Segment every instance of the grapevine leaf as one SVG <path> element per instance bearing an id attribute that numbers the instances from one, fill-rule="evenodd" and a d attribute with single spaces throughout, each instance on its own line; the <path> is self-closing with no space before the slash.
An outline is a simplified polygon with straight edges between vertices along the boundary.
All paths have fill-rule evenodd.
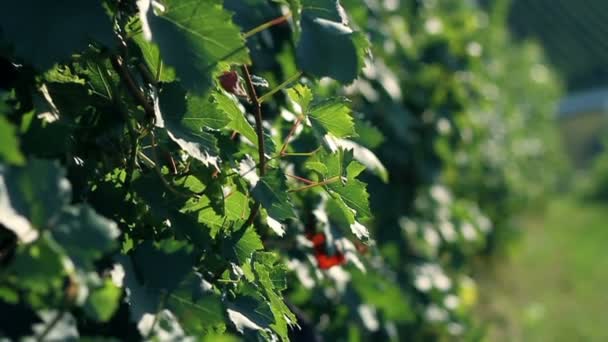
<path id="1" fill-rule="evenodd" d="M 198 211 L 198 221 L 206 226 L 210 229 L 209 235 L 214 239 L 218 233 L 222 228 L 226 222 L 225 218 L 217 214 L 215 210 L 212 209 L 211 203 L 208 197 L 204 196 L 195 206 L 187 207 L 184 208 L 185 211 Z"/>
<path id="2" fill-rule="evenodd" d="M 313 105 L 308 114 L 313 128 L 319 136 L 324 137 L 327 133 L 339 138 L 342 138 L 356 135 L 350 109 L 347 104 L 348 100 L 344 98 L 332 98 Z"/>
<path id="3" fill-rule="evenodd" d="M 15 134 L 15 129 L 11 123 L 0 113 L 0 160 L 14 165 L 23 165 L 25 161 L 24 157 L 21 153 L 19 149 L 19 144 L 17 138 Z"/>
<path id="4" fill-rule="evenodd" d="M 111 47 L 114 41 L 114 37 L 111 22 L 100 1 L 89 2 L 77 0 L 50 1 L 24 0 L 4 2 L 0 15 L 0 30 L 4 36 L 14 43 L 16 54 L 28 61 L 41 70 L 46 70 L 59 61 L 66 60 L 74 53 L 87 48 L 90 39 Z"/>
<path id="5" fill-rule="evenodd" d="M 245 118 L 245 114 L 238 106 L 236 102 L 224 94 L 219 92 L 214 92 L 213 95 L 218 105 L 218 107 L 226 113 L 230 119 L 227 128 L 235 131 L 241 134 L 252 143 L 257 143 L 257 134 L 253 128 Z"/>
<path id="6" fill-rule="evenodd" d="M 8 168 L 0 166 L 0 223 L 16 234 L 21 240 L 29 242 L 36 238 L 38 234 L 36 230 L 46 227 L 60 215 L 62 207 L 70 202 L 70 184 L 64 177 L 64 171 L 55 163 L 39 160 L 31 160 L 25 167 L 12 167 Z"/>
<path id="7" fill-rule="evenodd" d="M 295 213 L 288 194 L 284 176 L 279 170 L 270 171 L 270 172 L 259 180 L 253 189 L 252 194 L 257 201 L 265 208 L 270 216 L 275 219 L 280 221 L 295 217 Z"/>
<path id="8" fill-rule="evenodd" d="M 224 201 L 225 205 L 225 215 L 221 215 L 216 212 L 212 206 L 211 200 L 206 196 L 204 196 L 198 200 L 190 200 L 182 210 L 184 212 L 197 212 L 198 217 L 198 221 L 210 229 L 208 234 L 213 238 L 215 238 L 219 231 L 225 226 L 231 224 L 237 224 L 244 221 L 248 216 L 250 212 L 248 205 L 248 198 L 242 193 L 236 190 L 234 190 L 230 195 L 226 197 Z M 196 228 L 192 228 L 194 231 Z"/>
<path id="9" fill-rule="evenodd" d="M 143 281 L 143 285 L 152 289 L 168 291 L 169 292 L 177 288 L 191 271 L 193 266 L 194 260 L 191 252 L 191 248 L 183 242 L 179 242 L 174 240 L 164 240 L 157 244 L 147 241 L 137 247 L 133 253 L 132 257 L 135 267 L 141 275 Z"/>
<path id="10" fill-rule="evenodd" d="M 369 195 L 366 189 L 366 184 L 356 179 L 349 179 L 344 185 L 340 182 L 335 182 L 327 185 L 328 189 L 341 197 L 345 204 L 356 211 L 356 216 L 362 219 L 368 218 L 372 216 L 369 206 Z"/>
<path id="11" fill-rule="evenodd" d="M 167 295 L 167 308 L 173 312 L 184 329 L 189 335 L 202 336 L 211 328 L 223 330 L 224 322 L 224 308 L 219 294 L 212 290 L 212 285 L 202 278 L 201 273 L 193 272 L 183 281 L 179 288 Z"/>
<path id="12" fill-rule="evenodd" d="M 225 200 L 226 206 L 225 210 L 226 212 L 226 216 L 229 220 L 234 222 L 243 221 L 248 217 L 250 212 L 249 205 L 249 199 L 242 193 L 238 191 L 234 190 Z"/>
<path id="13" fill-rule="evenodd" d="M 193 244 L 193 245 L 202 250 L 209 248 L 212 239 L 211 232 L 206 229 L 206 227 L 200 225 L 196 218 L 189 215 L 178 212 L 171 212 L 171 226 L 176 232 L 178 237 L 181 234 L 185 235 Z"/>
<path id="14" fill-rule="evenodd" d="M 217 156 L 218 152 L 217 143 L 217 139 L 210 133 L 204 130 L 206 128 L 223 128 L 229 121 L 228 117 L 216 108 L 214 103 L 207 97 L 187 96 L 184 90 L 177 84 L 170 84 L 161 92 L 160 105 L 162 113 L 162 122 L 157 122 L 157 125 L 165 127 L 170 138 L 191 156 L 206 165 L 213 165 L 217 167 Z"/>
<path id="15" fill-rule="evenodd" d="M 313 99 L 312 91 L 306 86 L 298 84 L 298 85 L 288 89 L 287 93 L 291 100 L 298 104 L 300 107 L 302 114 L 307 114 L 309 106 Z"/>
<path id="16" fill-rule="evenodd" d="M 163 82 L 172 82 L 176 80 L 175 70 L 171 67 L 164 65 L 161 58 L 159 47 L 153 42 L 147 41 L 141 33 L 134 36 L 134 40 L 139 47 L 143 58 L 146 64 L 157 80 Z"/>
<path id="17" fill-rule="evenodd" d="M 353 150 L 338 149 L 338 151 L 334 153 L 323 152 L 307 163 L 307 167 L 318 172 L 320 169 L 316 166 L 320 163 L 325 164 L 328 173 L 320 175 L 327 179 L 334 177 L 340 177 L 341 181 L 332 182 L 326 185 L 326 188 L 330 193 L 338 202 L 337 208 L 340 208 L 340 199 L 350 209 L 354 210 L 356 217 L 362 219 L 371 217 L 371 212 L 369 208 L 369 195 L 366 189 L 366 184 L 354 178 L 366 168 L 363 165 L 353 160 Z M 348 223 L 353 224 L 350 219 L 350 213 L 345 212 L 343 217 L 348 218 Z M 336 196 L 339 196 L 339 201 Z"/>
<path id="18" fill-rule="evenodd" d="M 232 232 L 230 236 L 226 237 L 222 242 L 222 247 L 223 255 L 230 260 L 233 260 L 242 266 L 251 256 L 255 251 L 263 249 L 263 245 L 258 235 L 252 227 L 248 227 L 237 231 Z"/>
<path id="19" fill-rule="evenodd" d="M 158 308 L 161 297 L 159 292 L 157 289 L 146 287 L 143 283 L 140 274 L 136 273 L 138 263 L 134 258 L 130 258 L 124 255 L 120 255 L 116 259 L 123 269 L 125 274 L 124 279 L 124 286 L 128 295 L 126 300 L 130 307 L 130 316 L 132 321 L 137 323 L 146 313 L 155 313 Z"/>
<path id="20" fill-rule="evenodd" d="M 341 226 L 349 226 L 355 222 L 355 214 L 344 202 L 340 196 L 334 196 L 327 201 L 326 206 L 326 210 L 329 217 L 332 221 Z"/>
<path id="21" fill-rule="evenodd" d="M 151 31 L 152 41 L 158 44 L 162 58 L 166 63 L 175 68 L 176 74 L 187 87 L 198 93 L 204 93 L 212 84 L 212 72 L 219 61 L 242 64 L 250 63 L 248 52 L 238 27 L 233 24 L 229 13 L 223 9 L 221 1 L 217 0 L 163 0 L 163 8 L 154 15 L 150 9 L 145 15 Z"/>
<path id="22" fill-rule="evenodd" d="M 163 119 L 169 119 L 180 122 L 184 126 L 193 131 L 198 131 L 204 128 L 217 129 L 223 128 L 231 121 L 224 111 L 218 109 L 212 97 L 206 94 L 202 96 L 189 94 L 179 84 L 174 82 L 164 86 L 160 101 Z"/>
<path id="23" fill-rule="evenodd" d="M 262 289 L 265 296 L 268 300 L 274 317 L 274 323 L 269 326 L 280 336 L 283 341 L 288 341 L 288 325 L 295 325 L 297 321 L 296 317 L 286 305 L 283 300 L 283 299 L 278 290 L 274 289 L 273 280 L 272 282 L 270 267 L 260 262 L 254 262 L 254 272 L 256 276 L 256 280 L 262 285 Z"/>
<path id="24" fill-rule="evenodd" d="M 87 299 L 84 309 L 88 316 L 97 321 L 104 322 L 110 319 L 116 310 L 120 302 L 119 300 L 122 293 L 121 289 L 115 286 L 111 280 L 106 280 L 101 287 L 94 289 Z"/>
<path id="25" fill-rule="evenodd" d="M 105 253 L 116 247 L 115 239 L 119 236 L 119 231 L 115 223 L 99 215 L 91 208 L 85 205 L 75 206 L 63 209 L 52 229 L 53 238 L 58 242 L 72 260 L 77 267 L 88 269 L 93 269 L 93 262 L 98 259 Z"/>
<path id="26" fill-rule="evenodd" d="M 35 294 L 43 294 L 54 289 L 58 290 L 63 286 L 65 273 L 62 261 L 62 255 L 59 250 L 57 244 L 44 233 L 41 238 L 28 245 L 22 245 L 17 251 L 14 260 L 11 264 L 10 271 L 16 275 L 19 280 L 19 285 L 30 290 Z"/>
<path id="27" fill-rule="evenodd" d="M 258 331 L 270 326 L 274 321 L 272 312 L 268 303 L 264 300 L 257 299 L 250 296 L 240 296 L 233 302 L 228 303 L 228 315 L 230 320 L 240 334 L 246 334 L 250 330 Z"/>
<path id="28" fill-rule="evenodd" d="M 269 269 L 270 273 L 270 279 L 272 283 L 272 288 L 278 291 L 284 291 L 287 287 L 287 282 L 286 278 L 287 270 L 286 265 L 282 262 L 277 254 L 270 252 L 256 252 L 254 255 L 254 263 L 258 263 L 264 265 Z"/>
<path id="29" fill-rule="evenodd" d="M 353 150 L 354 158 L 362 164 L 360 167 L 362 171 L 365 167 L 378 176 L 383 182 L 388 183 L 388 172 L 383 164 L 379 159 L 372 151 L 357 143 L 350 140 L 342 139 L 336 139 L 336 144 L 340 147 L 346 149 Z"/>
<path id="30" fill-rule="evenodd" d="M 355 32 L 346 24 L 346 20 L 343 16 L 343 11 L 338 1 L 302 0 L 301 33 L 296 50 L 297 63 L 302 70 L 316 77 L 330 77 L 342 83 L 350 83 L 355 79 L 364 65 L 363 58 L 368 47 L 367 41 L 361 33 Z"/>

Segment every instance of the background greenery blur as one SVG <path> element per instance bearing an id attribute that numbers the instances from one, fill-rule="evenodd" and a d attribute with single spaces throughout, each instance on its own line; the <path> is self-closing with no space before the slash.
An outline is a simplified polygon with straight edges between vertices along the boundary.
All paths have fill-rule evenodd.
<path id="1" fill-rule="evenodd" d="M 480 275 L 481 297 L 478 311 L 487 325 L 487 341 L 605 341 L 608 337 L 608 329 L 601 318 L 607 311 L 608 298 L 603 289 L 607 278 L 605 241 L 607 237 L 608 207 L 608 156 L 606 142 L 608 91 L 608 53 L 605 36 L 608 29 L 608 2 L 597 0 L 580 2 L 565 0 L 552 1 L 540 0 L 529 1 L 519 0 L 511 4 L 508 26 L 518 40 L 535 40 L 543 49 L 553 70 L 563 80 L 564 90 L 556 115 L 569 170 L 561 179 L 558 191 L 548 197 L 548 204 L 543 211 L 527 210 L 518 218 L 519 239 L 510 245 L 505 258 L 494 267 Z M 548 164 L 546 172 L 553 172 Z"/>

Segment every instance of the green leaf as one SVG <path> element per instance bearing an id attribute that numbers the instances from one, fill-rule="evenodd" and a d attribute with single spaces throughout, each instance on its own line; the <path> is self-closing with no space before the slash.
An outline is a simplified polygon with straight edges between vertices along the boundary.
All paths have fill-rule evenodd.
<path id="1" fill-rule="evenodd" d="M 61 214 L 52 228 L 52 236 L 61 246 L 72 260 L 77 267 L 88 269 L 94 269 L 93 262 L 100 258 L 103 254 L 108 252 L 117 247 L 116 239 L 119 235 L 119 231 L 115 223 L 99 215 L 91 208 L 85 205 L 80 205 L 75 207 L 69 207 L 62 210 Z"/>
<path id="2" fill-rule="evenodd" d="M 175 83 L 168 84 L 161 94 L 160 101 L 160 106 L 162 113 L 162 121 L 157 119 L 157 125 L 165 127 L 170 138 L 191 156 L 206 165 L 213 165 L 217 167 L 217 155 L 219 151 L 217 147 L 217 140 L 215 136 L 204 130 L 209 128 L 214 129 L 222 128 L 229 122 L 229 118 L 221 111 L 219 111 L 209 96 L 200 97 L 189 95 L 187 96 L 185 90 Z"/>
<path id="3" fill-rule="evenodd" d="M 344 184 L 339 182 L 335 182 L 327 185 L 327 188 L 341 197 L 345 204 L 356 211 L 356 216 L 361 219 L 370 218 L 372 215 L 369 206 L 369 195 L 366 189 L 366 184 L 356 179 L 350 179 Z"/>
<path id="4" fill-rule="evenodd" d="M 285 178 L 281 172 L 277 170 L 274 170 L 269 172 L 259 180 L 253 189 L 252 192 L 253 197 L 267 210 L 269 216 L 279 221 L 297 217 L 296 216 L 293 207 L 290 201 L 285 182 Z"/>
<path id="5" fill-rule="evenodd" d="M 17 165 L 23 165 L 25 162 L 25 158 L 21 153 L 19 149 L 19 143 L 15 133 L 16 133 L 16 129 L 5 117 L 0 114 L 0 160 L 10 164 Z"/>
<path id="6" fill-rule="evenodd" d="M 74 53 L 87 48 L 90 39 L 101 43 L 109 47 L 114 46 L 114 36 L 111 22 L 102 5 L 102 1 L 88 1 L 74 0 L 52 1 L 22 0 L 4 2 L 0 15 L 0 29 L 6 38 L 15 44 L 16 54 L 40 69 L 46 70 L 58 62 L 67 59 Z"/>
<path id="7" fill-rule="evenodd" d="M 227 303 L 229 318 L 235 327 L 237 331 L 243 334 L 247 334 L 249 329 L 250 330 L 258 331 L 269 327 L 274 321 L 273 313 L 267 301 L 259 296 L 255 297 L 248 295 L 245 296 L 241 295 L 235 301 Z"/>
<path id="8" fill-rule="evenodd" d="M 248 217 L 250 212 L 249 203 L 249 199 L 242 193 L 235 190 L 228 195 L 225 201 L 225 205 L 226 217 L 231 221 L 235 222 L 244 221 Z"/>
<path id="9" fill-rule="evenodd" d="M 212 290 L 211 284 L 204 280 L 200 273 L 194 272 L 180 285 L 180 287 L 167 295 L 166 306 L 176 317 L 188 335 L 200 336 L 203 335 L 211 329 L 222 331 L 224 328 L 224 307 L 220 295 Z"/>
<path id="10" fill-rule="evenodd" d="M 143 58 L 149 69 L 157 80 L 163 82 L 172 82 L 176 80 L 176 77 L 174 68 L 164 65 L 161 59 L 160 50 L 157 44 L 146 40 L 142 34 L 136 34 L 133 38 L 136 43 L 139 47 Z"/>
<path id="11" fill-rule="evenodd" d="M 259 236 L 251 226 L 234 232 L 233 232 L 222 240 L 222 253 L 225 257 L 238 263 L 238 265 L 243 265 L 251 256 L 256 251 L 264 248 Z"/>
<path id="12" fill-rule="evenodd" d="M 364 65 L 363 61 L 368 45 L 367 41 L 363 35 L 354 31 L 345 24 L 346 20 L 342 15 L 343 11 L 337 0 L 302 0 L 302 11 L 300 24 L 302 30 L 296 50 L 296 59 L 301 70 L 316 77 L 330 77 L 342 83 L 350 83 L 355 79 Z"/>
<path id="13" fill-rule="evenodd" d="M 219 108 L 227 114 L 230 120 L 226 128 L 236 131 L 241 134 L 253 144 L 257 144 L 257 135 L 250 123 L 245 119 L 245 114 L 231 98 L 220 92 L 214 92 L 213 95 L 217 103 Z"/>
<path id="14" fill-rule="evenodd" d="M 183 210 L 189 212 L 194 211 L 198 211 L 198 221 L 206 226 L 210 229 L 210 237 L 215 238 L 218 233 L 224 226 L 227 222 L 227 219 L 223 216 L 218 215 L 211 205 L 210 199 L 204 195 L 195 205 L 189 207 L 185 207 Z"/>
<path id="15" fill-rule="evenodd" d="M 167 291 L 169 292 L 177 288 L 182 281 L 191 273 L 194 262 L 190 246 L 183 242 L 167 239 L 155 244 L 150 241 L 147 241 L 138 246 L 132 254 L 132 260 L 143 281 L 143 285 L 152 289 Z"/>
<path id="16" fill-rule="evenodd" d="M 218 62 L 241 64 L 247 64 L 251 62 L 243 39 L 237 26 L 232 23 L 231 15 L 222 8 L 222 2 L 218 0 L 164 0 L 162 4 L 165 10 L 154 15 L 151 10 L 146 13 L 152 36 L 152 40 L 158 44 L 162 58 L 166 63 L 175 68 L 178 77 L 188 88 L 200 94 L 205 92 L 212 84 L 212 72 Z"/>
<path id="17" fill-rule="evenodd" d="M 71 195 L 71 188 L 69 182 L 64 177 L 64 172 L 56 163 L 38 160 L 31 160 L 25 167 L 0 167 L 0 224 L 13 231 L 23 241 L 31 241 L 37 237 L 36 230 L 49 227 L 50 223 L 57 219 L 61 212 L 62 207 L 69 203 Z"/>
<path id="18" fill-rule="evenodd" d="M 359 172 L 363 171 L 364 169 L 368 169 L 379 177 L 383 182 L 387 183 L 389 178 L 388 172 L 385 167 L 380 160 L 372 151 L 357 143 L 349 140 L 343 139 L 338 139 L 337 145 L 343 148 L 353 151 L 354 158 L 362 164 L 359 164 Z"/>
<path id="19" fill-rule="evenodd" d="M 164 85 L 160 100 L 161 109 L 163 113 L 163 119 L 175 121 L 179 121 L 181 125 L 195 132 L 204 129 L 202 128 L 217 129 L 223 128 L 231 121 L 224 111 L 218 109 L 213 96 L 206 94 L 199 96 L 187 93 L 185 89 L 182 88 L 180 84 L 175 82 Z"/>
<path id="20" fill-rule="evenodd" d="M 101 287 L 94 289 L 88 297 L 84 307 L 85 312 L 92 318 L 97 321 L 102 322 L 108 321 L 112 316 L 120 304 L 120 299 L 122 292 L 120 288 L 116 287 L 111 280 L 106 280 Z"/>
<path id="21" fill-rule="evenodd" d="M 56 243 L 51 239 L 49 239 L 47 234 L 43 234 L 41 238 L 29 245 L 22 245 L 17 251 L 9 270 L 18 278 L 19 286 L 30 290 L 37 294 L 46 294 L 47 291 L 58 290 L 63 286 L 66 273 L 63 266 L 62 259 L 62 255 Z"/>
<path id="22" fill-rule="evenodd" d="M 178 212 L 170 212 L 170 218 L 171 226 L 176 232 L 176 236 L 181 238 L 184 234 L 193 244 L 196 247 L 200 250 L 205 250 L 210 248 L 212 239 L 211 230 L 206 226 L 201 225 L 196 218 L 189 215 Z"/>
<path id="23" fill-rule="evenodd" d="M 322 137 L 326 134 L 330 134 L 336 137 L 341 138 L 352 136 L 356 136 L 353 120 L 351 116 L 351 111 L 347 104 L 348 104 L 348 100 L 344 98 L 332 98 L 313 105 L 310 109 L 308 116 L 310 118 L 312 126 L 319 136 Z"/>
<path id="24" fill-rule="evenodd" d="M 306 86 L 299 84 L 291 88 L 287 89 L 287 93 L 291 100 L 295 102 L 300 106 L 302 114 L 307 114 L 309 106 L 313 99 L 312 91 Z"/>
<path id="25" fill-rule="evenodd" d="M 324 186 L 338 202 L 338 208 L 340 208 L 340 200 L 356 213 L 355 217 L 362 219 L 371 217 L 371 212 L 369 206 L 369 195 L 366 189 L 366 184 L 356 179 L 355 179 L 365 168 L 363 165 L 353 160 L 353 150 L 347 150 L 339 149 L 336 153 L 331 153 L 324 151 L 320 153 L 313 159 L 307 162 L 307 167 L 316 171 L 318 163 L 324 164 L 327 169 L 327 174 L 320 174 L 326 179 L 334 177 L 340 177 L 341 181 L 330 183 Z M 349 223 L 353 224 L 350 220 L 350 215 L 346 211 L 343 216 L 348 219 Z"/>
<path id="26" fill-rule="evenodd" d="M 270 279 L 272 283 L 272 288 L 278 291 L 284 291 L 287 287 L 287 278 L 286 280 L 287 269 L 286 265 L 282 262 L 278 254 L 271 252 L 255 252 L 253 259 L 254 264 L 258 263 L 264 265 L 270 272 Z"/>
<path id="27" fill-rule="evenodd" d="M 323 177 L 326 178 L 329 171 L 326 165 L 320 162 L 314 161 L 310 161 L 305 163 L 306 168 L 312 171 L 316 172 Z"/>
<path id="28" fill-rule="evenodd" d="M 256 280 L 262 285 L 262 291 L 264 295 L 269 301 L 270 307 L 274 317 L 274 323 L 269 326 L 280 336 L 283 341 L 288 341 L 288 326 L 297 324 L 297 318 L 286 305 L 280 293 L 281 292 L 274 288 L 274 284 L 271 277 L 271 270 L 269 266 L 259 262 L 254 262 L 254 272 L 256 276 Z"/>

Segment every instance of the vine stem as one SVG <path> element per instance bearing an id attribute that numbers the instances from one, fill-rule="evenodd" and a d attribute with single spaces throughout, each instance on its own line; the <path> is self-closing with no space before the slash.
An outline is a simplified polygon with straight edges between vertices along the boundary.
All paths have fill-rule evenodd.
<path id="1" fill-rule="evenodd" d="M 248 94 L 254 108 L 255 125 L 257 135 L 259 163 L 259 173 L 260 177 L 264 177 L 266 167 L 265 146 L 264 137 L 262 116 L 261 105 L 258 98 L 247 66 L 243 64 L 242 71 L 247 89 Z"/>
<path id="2" fill-rule="evenodd" d="M 243 74 L 249 98 L 253 105 L 254 109 L 255 127 L 257 135 L 258 149 L 259 161 L 258 168 L 260 177 L 264 176 L 266 172 L 266 164 L 265 147 L 262 116 L 261 105 L 258 98 L 247 66 L 243 65 L 241 69 Z M 260 209 L 260 204 L 257 200 L 249 215 L 244 226 L 248 226 L 252 224 Z"/>
<path id="3" fill-rule="evenodd" d="M 113 55 L 110 59 L 111 59 L 111 63 L 114 69 L 119 75 L 122 81 L 126 86 L 128 91 L 137 103 L 143 107 L 145 113 L 152 121 L 155 117 L 155 112 L 153 107 L 147 100 L 145 96 L 141 91 L 135 82 L 130 72 L 124 63 L 121 57 L 117 55 Z"/>
<path id="4" fill-rule="evenodd" d="M 290 11 L 288 13 L 264 23 L 244 33 L 243 36 L 246 39 L 266 29 L 284 22 L 292 15 Z"/>
<path id="5" fill-rule="evenodd" d="M 291 139 L 300 123 L 301 123 L 302 119 L 301 117 L 298 117 L 292 126 L 288 134 L 285 139 L 281 149 L 279 153 L 279 156 L 284 156 L 285 154 L 285 150 L 286 150 Z"/>
<path id="6" fill-rule="evenodd" d="M 299 188 L 293 189 L 289 189 L 288 192 L 296 192 L 305 190 L 314 187 L 327 185 L 335 182 L 339 180 L 341 176 L 335 176 L 321 182 L 317 182 L 303 186 Z"/>
<path id="7" fill-rule="evenodd" d="M 296 176 L 298 175 L 285 174 L 286 176 L 300 181 L 310 185 L 311 184 L 315 184 L 318 183 L 309 179 L 303 178 L 305 177 Z"/>
<path id="8" fill-rule="evenodd" d="M 279 85 L 263 95 L 258 99 L 260 103 L 262 103 L 272 96 L 277 92 L 283 89 L 299 78 L 303 74 L 302 71 L 298 71 L 293 75 Z"/>

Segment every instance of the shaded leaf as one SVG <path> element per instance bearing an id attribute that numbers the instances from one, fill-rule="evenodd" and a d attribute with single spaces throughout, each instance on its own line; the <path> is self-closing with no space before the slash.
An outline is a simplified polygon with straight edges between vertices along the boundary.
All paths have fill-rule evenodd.
<path id="1" fill-rule="evenodd" d="M 253 197 L 265 208 L 271 217 L 277 220 L 283 220 L 295 217 L 295 213 L 288 194 L 284 176 L 279 170 L 273 170 L 268 173 L 258 181 L 252 192 Z"/>
<path id="2" fill-rule="evenodd" d="M 225 257 L 238 263 L 238 265 L 243 265 L 251 256 L 255 251 L 263 249 L 264 247 L 259 236 L 251 226 L 237 231 L 232 232 L 229 236 L 225 237 L 222 242 L 222 253 Z"/>
<path id="3" fill-rule="evenodd" d="M 91 208 L 85 205 L 81 205 L 76 207 L 69 207 L 62 210 L 61 214 L 54 225 L 51 231 L 54 239 L 58 242 L 75 264 L 79 267 L 89 269 L 93 269 L 93 262 L 100 258 L 104 254 L 117 247 L 116 239 L 119 235 L 119 231 L 115 223 L 99 215 Z"/>
<path id="4" fill-rule="evenodd" d="M 302 0 L 301 33 L 296 50 L 296 57 L 299 67 L 305 72 L 317 77 L 330 77 L 342 83 L 350 83 L 356 78 L 363 65 L 363 57 L 368 46 L 367 40 L 359 33 L 354 31 L 346 24 L 346 20 L 343 16 L 343 11 L 338 1 Z"/>
<path id="5" fill-rule="evenodd" d="M 111 22 L 99 0 L 90 2 L 77 0 L 47 1 L 24 0 L 4 2 L 0 15 L 0 29 L 6 38 L 15 44 L 16 54 L 40 69 L 45 70 L 60 61 L 68 59 L 72 54 L 86 48 L 90 39 L 111 47 L 114 43 L 114 36 Z"/>
<path id="6" fill-rule="evenodd" d="M 25 167 L 12 167 L 8 168 L 0 166 L 0 224 L 15 232 L 20 239 L 30 242 L 37 237 L 35 230 L 48 227 L 50 222 L 55 220 L 61 214 L 61 208 L 69 203 L 71 190 L 70 184 L 64 177 L 64 172 L 57 164 L 47 161 L 31 160 Z"/>

